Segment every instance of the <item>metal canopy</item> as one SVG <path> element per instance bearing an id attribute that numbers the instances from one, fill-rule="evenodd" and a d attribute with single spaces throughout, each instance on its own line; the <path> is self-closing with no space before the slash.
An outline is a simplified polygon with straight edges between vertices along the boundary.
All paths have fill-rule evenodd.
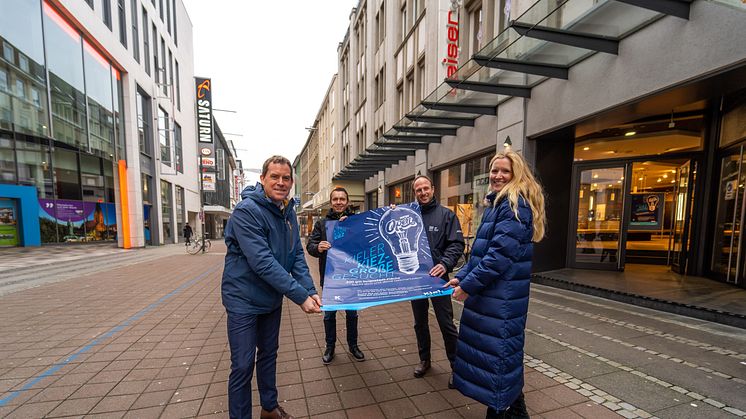
<path id="1" fill-rule="evenodd" d="M 520 34 L 528 37 L 581 48 L 617 55 L 619 41 L 614 38 L 586 33 L 573 32 L 565 30 L 547 27 L 537 26 L 533 26 L 519 22 L 513 22 L 512 27 Z"/>
<path id="2" fill-rule="evenodd" d="M 617 55 L 620 41 L 668 14 L 687 19 L 692 0 L 538 0 L 505 29 L 411 110 L 357 159 L 368 164 L 390 164 L 386 157 L 405 159 L 419 149 L 427 149 L 430 143 L 439 143 L 442 136 L 454 136 L 460 127 L 474 127 L 476 119 L 485 115 L 496 116 L 498 105 L 513 97 L 530 98 L 532 89 L 549 78 L 568 79 L 570 68 L 600 51 Z M 364 179 L 377 174 L 371 169 L 353 172 L 342 170 L 347 178 Z"/>
<path id="3" fill-rule="evenodd" d="M 455 103 L 451 104 L 435 102 L 422 102 L 423 106 L 429 109 L 440 110 L 451 112 L 484 115 L 496 115 L 496 106 L 475 105 L 457 104 Z"/>
<path id="4" fill-rule="evenodd" d="M 651 10 L 661 13 L 678 17 L 689 20 L 689 13 L 692 0 L 686 0 L 682 1 L 678 0 L 616 0 L 621 2 Z"/>
<path id="5" fill-rule="evenodd" d="M 437 127 L 415 126 L 400 125 L 392 127 L 399 132 L 409 132 L 425 134 L 433 134 L 442 136 L 446 135 L 455 136 L 457 133 L 457 128 L 443 127 Z"/>
<path id="6" fill-rule="evenodd" d="M 482 82 L 468 81 L 463 81 L 451 79 L 446 79 L 446 83 L 452 87 L 460 89 L 469 90 L 500 95 L 514 96 L 521 97 L 530 98 L 531 92 L 531 88 L 517 85 L 495 84 Z"/>
<path id="7" fill-rule="evenodd" d="M 435 116 L 419 115 L 407 114 L 406 117 L 412 121 L 428 123 L 448 125 L 463 126 L 474 126 L 474 122 L 476 118 L 466 117 L 441 117 Z"/>
<path id="8" fill-rule="evenodd" d="M 420 149 L 427 149 L 432 142 L 392 142 L 380 143 L 376 143 L 376 144 L 390 148 L 397 149 L 415 150 Z"/>
<path id="9" fill-rule="evenodd" d="M 503 58 L 483 56 L 477 54 L 471 58 L 479 65 L 486 67 L 542 76 L 553 78 L 568 79 L 569 66 L 552 64 L 540 63 L 522 62 L 518 60 Z"/>

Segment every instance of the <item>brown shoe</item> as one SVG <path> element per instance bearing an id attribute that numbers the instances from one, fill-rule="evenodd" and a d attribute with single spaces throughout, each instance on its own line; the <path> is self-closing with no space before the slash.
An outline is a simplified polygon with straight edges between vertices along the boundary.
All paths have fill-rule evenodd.
<path id="1" fill-rule="evenodd" d="M 294 419 L 294 417 L 284 411 L 282 407 L 278 405 L 275 409 L 271 411 L 267 411 L 263 409 L 261 410 L 260 419 Z"/>
<path id="2" fill-rule="evenodd" d="M 414 369 L 414 377 L 418 378 L 422 378 L 425 374 L 431 367 L 431 361 L 429 360 L 424 360 L 426 361 L 421 361 L 419 365 Z"/>

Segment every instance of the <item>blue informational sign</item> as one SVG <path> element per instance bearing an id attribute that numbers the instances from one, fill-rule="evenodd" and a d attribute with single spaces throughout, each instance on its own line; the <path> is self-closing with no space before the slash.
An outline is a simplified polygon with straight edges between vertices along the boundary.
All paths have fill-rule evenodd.
<path id="1" fill-rule="evenodd" d="M 394 208 L 386 207 L 351 216 L 340 222 L 326 222 L 327 236 L 332 246 L 328 251 L 322 300 L 322 310 L 328 311 L 341 310 L 356 310 L 389 303 L 452 294 L 452 288 L 442 288 L 445 284 L 442 278 L 429 276 L 429 272 L 433 265 L 430 248 L 419 208 L 416 204 L 403 204 Z"/>

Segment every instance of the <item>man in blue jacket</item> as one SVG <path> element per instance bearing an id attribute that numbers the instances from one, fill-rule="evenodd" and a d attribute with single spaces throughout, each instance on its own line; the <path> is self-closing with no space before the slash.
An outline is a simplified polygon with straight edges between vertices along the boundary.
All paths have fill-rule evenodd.
<path id="1" fill-rule="evenodd" d="M 430 276 L 439 277 L 448 282 L 448 273 L 452 271 L 459 258 L 463 253 L 465 245 L 460 223 L 454 212 L 440 205 L 435 196 L 435 188 L 431 179 L 423 175 L 418 175 L 413 182 L 413 187 L 426 230 L 434 265 L 430 272 Z M 446 295 L 427 299 L 417 299 L 411 301 L 414 318 L 414 326 L 417 342 L 419 355 L 421 362 L 414 368 L 414 376 L 421 379 L 431 367 L 431 340 L 429 326 L 429 301 L 431 302 L 443 339 L 447 358 L 452 366 L 455 359 L 458 333 L 453 321 L 453 309 L 450 296 Z M 452 377 L 448 384 L 448 388 L 453 388 Z"/>
<path id="2" fill-rule="evenodd" d="M 315 288 L 305 259 L 292 199 L 287 198 L 293 183 L 291 162 L 282 156 L 272 156 L 264 162 L 259 184 L 245 188 L 241 195 L 243 199 L 235 208 L 225 230 L 227 250 L 222 281 L 222 301 L 227 313 L 228 338 L 231 351 L 231 369 L 228 386 L 229 414 L 231 418 L 252 418 L 251 380 L 256 361 L 257 382 L 261 406 L 261 419 L 280 419 L 293 418 L 277 403 L 276 366 L 283 295 L 287 297 L 307 313 L 320 313 L 321 300 Z"/>

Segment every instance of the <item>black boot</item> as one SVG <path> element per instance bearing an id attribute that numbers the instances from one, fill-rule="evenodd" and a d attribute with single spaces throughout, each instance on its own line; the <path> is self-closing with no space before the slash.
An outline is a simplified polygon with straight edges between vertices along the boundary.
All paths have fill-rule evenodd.
<path id="1" fill-rule="evenodd" d="M 322 364 L 327 365 L 331 363 L 334 357 L 335 350 L 334 346 L 327 346 L 324 353 L 322 357 Z"/>
<path id="2" fill-rule="evenodd" d="M 365 356 L 358 346 L 356 345 L 352 346 L 352 344 L 349 349 L 349 350 L 353 357 L 356 361 L 361 362 L 365 360 Z"/>
<path id="3" fill-rule="evenodd" d="M 419 363 L 417 367 L 415 367 L 414 372 L 414 377 L 418 378 L 422 378 L 431 367 L 431 361 L 429 360 L 424 360 Z"/>

